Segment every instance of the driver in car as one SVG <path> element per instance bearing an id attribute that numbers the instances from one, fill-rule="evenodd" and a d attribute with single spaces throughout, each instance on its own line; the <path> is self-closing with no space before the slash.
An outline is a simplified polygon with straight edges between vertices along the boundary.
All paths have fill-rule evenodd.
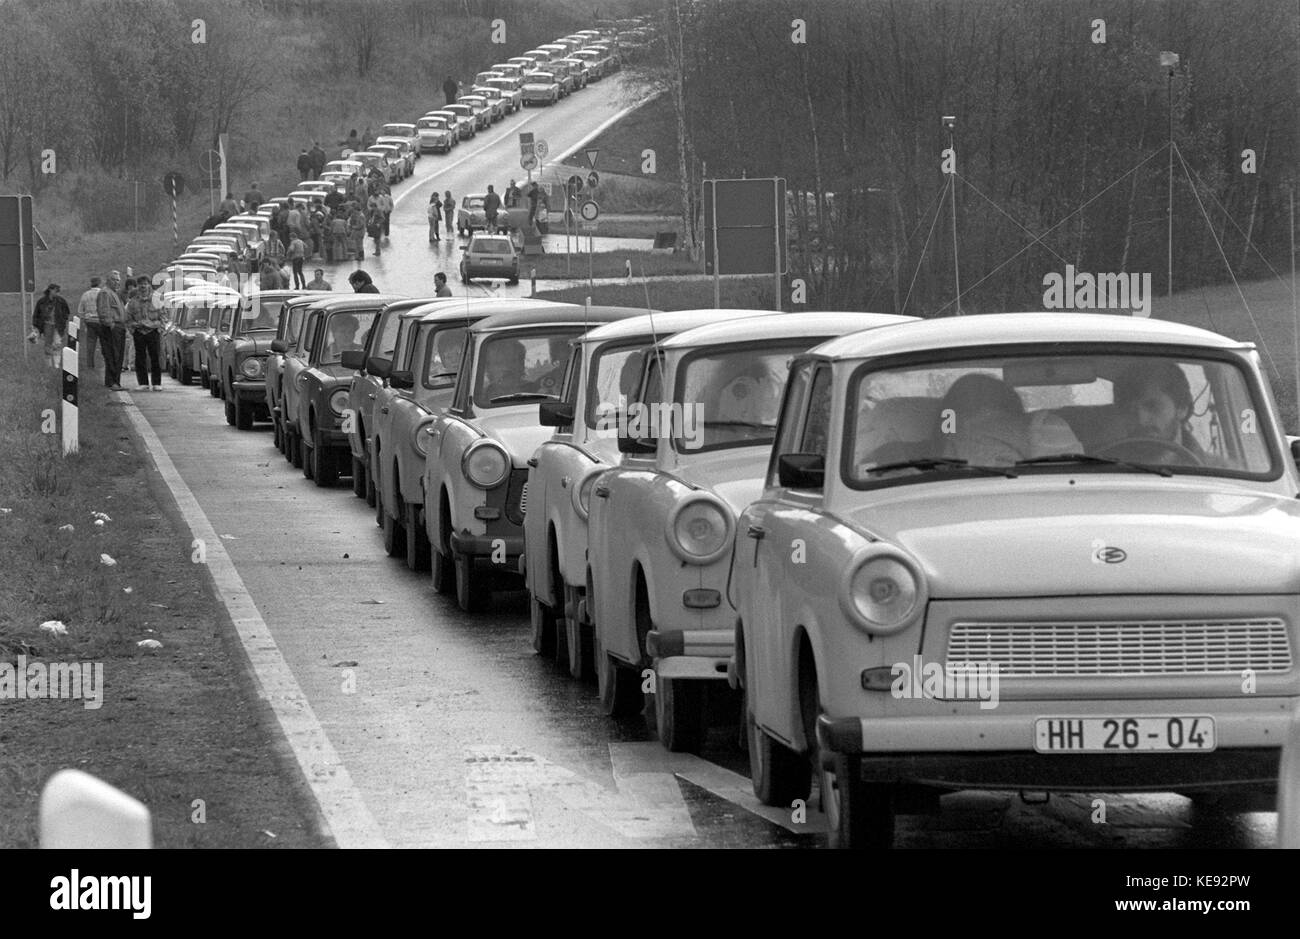
<path id="1" fill-rule="evenodd" d="M 1147 360 L 1131 367 L 1115 380 L 1114 399 L 1121 412 L 1122 418 L 1116 429 L 1119 435 L 1110 448 L 1133 440 L 1135 448 L 1151 450 L 1131 458 L 1160 463 L 1184 462 L 1175 448 L 1186 451 L 1200 463 L 1209 465 L 1215 461 L 1201 446 L 1192 432 L 1188 422 L 1192 413 L 1193 401 L 1189 382 L 1183 370 L 1172 360 L 1152 361 Z M 1137 441 L 1151 442 L 1145 449 Z"/>
<path id="2" fill-rule="evenodd" d="M 359 351 L 362 347 L 356 340 L 359 323 L 356 318 L 349 314 L 341 314 L 332 318 L 330 326 L 330 338 L 328 346 L 329 357 L 334 360 L 341 358 L 342 353 L 348 351 Z"/>
<path id="3" fill-rule="evenodd" d="M 483 397 L 489 402 L 498 397 L 518 393 L 525 390 L 522 386 L 526 356 L 526 349 L 521 341 L 513 339 L 499 339 L 490 343 L 485 350 Z"/>

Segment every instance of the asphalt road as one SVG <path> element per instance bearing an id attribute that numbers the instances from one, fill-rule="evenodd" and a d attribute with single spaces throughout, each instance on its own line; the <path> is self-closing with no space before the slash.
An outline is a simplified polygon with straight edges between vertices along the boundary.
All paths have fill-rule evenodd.
<path id="1" fill-rule="evenodd" d="M 252 658 L 274 656 L 292 693 L 269 689 L 266 695 L 316 729 L 314 734 L 290 730 L 290 745 L 325 752 L 339 764 L 307 780 L 318 793 L 348 789 L 337 805 L 352 806 L 348 842 L 413 847 L 474 846 L 598 847 L 603 846 L 817 847 L 824 844 L 824 824 L 813 803 L 805 815 L 761 807 L 752 797 L 734 718 L 714 731 L 702 756 L 668 755 L 638 720 L 616 723 L 600 715 L 593 686 L 572 681 L 532 653 L 524 595 L 509 595 L 484 614 L 468 615 L 434 592 L 430 579 L 385 556 L 372 511 L 345 487 L 322 491 L 287 464 L 273 447 L 268 424 L 243 433 L 225 424 L 220 401 L 167 380 L 164 395 L 130 395 L 228 556 L 260 621 L 236 618 Z M 1194 821 L 1189 801 L 1177 796 L 1055 796 L 1043 805 L 1015 794 L 973 793 L 944 797 L 942 815 L 901 819 L 898 842 L 901 847 L 1268 847 L 1275 839 L 1276 815 L 1256 814 Z M 453 240 L 429 246 L 423 208 L 433 187 L 457 194 L 520 177 L 516 133 L 529 128 L 557 154 L 589 133 L 619 109 L 606 81 L 551 109 L 525 110 L 445 157 L 425 155 L 414 179 L 398 186 L 391 242 L 380 257 L 363 262 L 383 291 L 429 293 L 434 270 L 452 271 L 459 253 Z M 1105 823 L 1097 822 L 1097 798 L 1105 802 Z M 338 265 L 336 287 L 342 287 L 347 267 Z"/>

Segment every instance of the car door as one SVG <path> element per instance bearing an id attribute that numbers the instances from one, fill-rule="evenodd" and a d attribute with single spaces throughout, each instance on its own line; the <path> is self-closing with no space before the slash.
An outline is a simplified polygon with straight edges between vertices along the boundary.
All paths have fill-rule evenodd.
<path id="1" fill-rule="evenodd" d="M 372 453 L 376 454 L 376 484 L 380 487 L 381 497 L 386 507 L 394 508 L 398 505 L 396 498 L 396 484 L 400 470 L 396 463 L 400 449 L 400 440 L 391 436 L 393 428 L 393 414 L 395 402 L 405 397 L 409 399 L 411 390 L 393 388 L 388 381 L 384 381 L 376 393 L 373 416 Z M 393 371 L 405 369 L 410 356 L 410 349 L 417 332 L 418 318 L 403 315 L 399 320 L 391 359 Z"/>

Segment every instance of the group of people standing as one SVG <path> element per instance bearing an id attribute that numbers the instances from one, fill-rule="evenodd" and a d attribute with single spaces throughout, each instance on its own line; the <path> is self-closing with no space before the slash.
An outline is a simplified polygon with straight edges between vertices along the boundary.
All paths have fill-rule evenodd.
<path id="1" fill-rule="evenodd" d="M 120 380 L 127 351 L 127 334 L 132 338 L 137 382 L 141 389 L 161 390 L 161 334 L 168 321 L 167 308 L 154 302 L 150 278 L 146 276 L 123 279 L 119 271 L 112 271 L 105 278 L 91 277 L 89 288 L 78 299 L 77 315 L 81 322 L 87 365 L 94 367 L 97 347 L 103 358 L 105 386 L 112 390 L 121 390 Z M 52 365 L 58 365 L 71 312 L 58 284 L 50 284 L 37 304 L 33 317 L 33 332 L 29 338 L 34 342 L 40 332 L 45 333 L 47 354 Z"/>

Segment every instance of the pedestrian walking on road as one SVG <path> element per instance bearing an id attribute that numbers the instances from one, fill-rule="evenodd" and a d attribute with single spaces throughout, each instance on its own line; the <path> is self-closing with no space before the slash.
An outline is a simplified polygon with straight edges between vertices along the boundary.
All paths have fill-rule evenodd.
<path id="1" fill-rule="evenodd" d="M 349 244 L 349 259 L 364 260 L 364 239 L 366 232 L 366 219 L 359 203 L 353 202 L 349 212 L 347 225 Z"/>
<path id="2" fill-rule="evenodd" d="M 455 104 L 457 99 L 459 90 L 459 83 L 449 75 L 443 84 L 443 89 L 447 105 Z"/>
<path id="3" fill-rule="evenodd" d="M 259 286 L 261 290 L 270 290 L 287 289 L 289 285 L 288 280 L 284 275 L 282 270 L 272 260 L 262 260 L 259 276 Z"/>
<path id="4" fill-rule="evenodd" d="M 449 286 L 446 274 L 442 272 L 437 272 L 434 277 L 435 285 L 435 297 L 449 297 L 453 296 L 452 292 Z"/>
<path id="5" fill-rule="evenodd" d="M 311 158 L 306 148 L 302 148 L 298 157 L 296 165 L 301 180 L 309 180 L 313 178 L 312 173 L 312 165 Z"/>
<path id="6" fill-rule="evenodd" d="M 442 207 L 445 224 L 446 235 L 450 238 L 453 233 L 453 226 L 456 209 L 456 204 L 452 196 L 451 190 L 445 191 Z"/>
<path id="7" fill-rule="evenodd" d="M 104 288 L 99 293 L 96 302 L 101 331 L 101 348 L 104 354 L 104 383 L 109 390 L 121 391 L 120 376 L 123 360 L 126 329 L 126 310 L 118 293 L 122 282 L 119 271 L 112 271 L 108 276 Z"/>
<path id="8" fill-rule="evenodd" d="M 35 304 L 32 320 L 33 329 L 44 338 L 44 351 L 50 364 L 57 367 L 60 363 L 62 348 L 71 312 L 66 300 L 60 295 L 61 287 L 57 284 L 51 283 L 47 287 L 43 295 Z"/>
<path id="9" fill-rule="evenodd" d="M 324 269 L 314 269 L 315 278 L 307 284 L 305 289 L 319 291 L 332 291 L 332 285 L 324 279 Z"/>
<path id="10" fill-rule="evenodd" d="M 377 207 L 368 211 L 366 219 L 366 234 L 374 240 L 374 254 L 379 257 L 382 253 L 383 214 Z"/>
<path id="11" fill-rule="evenodd" d="M 303 271 L 303 266 L 307 249 L 305 243 L 299 235 L 295 234 L 292 238 L 286 255 L 291 264 L 294 288 L 300 288 L 305 289 L 306 281 Z"/>
<path id="12" fill-rule="evenodd" d="M 137 293 L 127 306 L 127 316 L 135 352 L 135 370 L 138 386 L 142 391 L 151 387 L 154 392 L 161 391 L 161 363 L 160 346 L 161 334 L 167 322 L 167 312 L 165 307 L 153 299 L 151 285 L 147 277 L 137 278 Z"/>
<path id="13" fill-rule="evenodd" d="M 265 202 L 265 198 L 258 186 L 258 182 L 253 182 L 244 197 L 245 211 L 249 213 L 256 213 L 259 206 Z"/>
<path id="14" fill-rule="evenodd" d="M 313 147 L 309 153 L 313 175 L 312 178 L 319 179 L 322 172 L 327 161 L 326 153 L 320 146 L 319 141 L 314 141 Z"/>
<path id="15" fill-rule="evenodd" d="M 442 208 L 439 196 L 436 191 L 431 194 L 430 201 L 427 208 L 427 214 L 429 226 L 429 242 L 431 243 L 440 241 L 439 230 L 442 219 Z"/>
<path id="16" fill-rule="evenodd" d="M 389 238 L 391 217 L 394 207 L 394 202 L 388 190 L 386 188 L 379 193 L 377 200 L 377 205 L 378 211 L 382 213 L 382 228 L 385 239 Z"/>
<path id="17" fill-rule="evenodd" d="M 501 205 L 501 200 L 499 195 L 495 191 L 493 186 L 490 183 L 487 187 L 487 192 L 484 201 L 484 208 L 487 230 L 490 233 L 497 231 L 497 218 Z"/>
<path id="18" fill-rule="evenodd" d="M 340 141 L 340 146 L 349 151 L 354 151 L 362 149 L 361 139 L 355 128 L 350 131 L 348 138 L 344 141 Z"/>
<path id="19" fill-rule="evenodd" d="M 347 260 L 348 255 L 348 224 L 342 208 L 338 213 L 331 216 L 329 223 L 329 238 L 327 242 L 326 260 L 330 262 Z"/>
<path id="20" fill-rule="evenodd" d="M 516 180 L 511 179 L 508 187 L 504 195 L 504 206 L 508 209 L 518 207 L 522 197 L 522 194 L 516 183 Z"/>
<path id="21" fill-rule="evenodd" d="M 362 149 L 368 149 L 375 144 L 375 137 L 369 125 L 368 124 L 361 139 Z"/>
<path id="22" fill-rule="evenodd" d="M 353 288 L 355 293 L 379 293 L 379 290 L 372 280 L 369 274 L 363 270 L 355 270 L 348 278 L 349 283 Z"/>
<path id="23" fill-rule="evenodd" d="M 100 291 L 100 279 L 97 275 L 90 278 L 90 287 L 80 296 L 77 313 L 85 339 L 85 347 L 87 351 L 87 368 L 95 368 L 95 348 L 100 339 L 100 327 L 97 309 L 97 298 Z"/>
<path id="24" fill-rule="evenodd" d="M 238 201 L 233 197 L 233 192 L 227 192 L 219 207 L 219 214 L 225 215 L 227 219 L 240 213 L 240 207 Z"/>
<path id="25" fill-rule="evenodd" d="M 281 240 L 274 217 L 271 224 L 272 230 L 271 234 L 267 239 L 263 252 L 263 257 L 273 262 L 277 269 L 282 266 L 286 253 L 285 245 Z"/>

